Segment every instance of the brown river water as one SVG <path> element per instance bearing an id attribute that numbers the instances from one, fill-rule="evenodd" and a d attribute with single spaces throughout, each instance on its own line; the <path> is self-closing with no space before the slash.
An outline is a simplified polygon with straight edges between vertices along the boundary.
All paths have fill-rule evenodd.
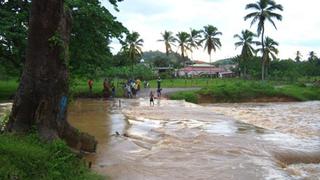
<path id="1" fill-rule="evenodd" d="M 95 136 L 99 143 L 97 153 L 86 156 L 87 161 L 92 162 L 92 169 L 100 173 L 107 175 L 113 179 L 127 180 L 190 179 L 244 180 L 265 179 L 302 179 L 315 180 L 320 179 L 320 102 L 261 103 L 211 104 L 196 105 L 182 101 L 164 100 L 155 100 L 155 107 L 150 107 L 147 97 L 137 99 L 118 99 L 112 101 L 85 99 L 79 99 L 69 106 L 69 121 L 76 127 Z M 119 100 L 122 102 L 119 108 Z"/>

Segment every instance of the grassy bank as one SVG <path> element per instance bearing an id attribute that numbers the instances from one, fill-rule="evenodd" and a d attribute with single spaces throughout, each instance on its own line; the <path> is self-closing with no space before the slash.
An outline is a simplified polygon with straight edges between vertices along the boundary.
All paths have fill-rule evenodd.
<path id="1" fill-rule="evenodd" d="M 89 90 L 87 82 L 87 80 L 77 80 L 73 82 L 70 86 L 70 91 L 74 97 L 90 97 L 88 96 L 95 97 L 102 97 L 103 87 L 103 81 L 104 80 L 100 79 L 99 80 L 95 80 L 93 86 L 92 93 L 93 94 L 89 95 Z M 0 101 L 5 101 L 11 99 L 12 99 L 17 89 L 19 81 L 15 80 L 0 81 Z M 120 98 L 123 94 L 123 90 L 121 85 L 121 81 L 115 81 L 114 83 L 116 87 L 116 95 Z"/>
<path id="2" fill-rule="evenodd" d="M 285 85 L 277 87 L 273 85 L 275 83 L 271 83 L 256 81 L 232 80 L 216 80 L 207 87 L 205 87 L 198 91 L 182 92 L 184 93 L 179 92 L 169 95 L 170 98 L 178 100 L 183 99 L 190 102 L 196 103 L 205 101 L 206 102 L 244 102 L 253 101 L 260 98 L 266 100 L 270 97 L 270 101 L 275 100 L 275 98 L 300 101 L 315 100 L 320 100 L 320 87 L 306 87 L 295 85 Z"/>
<path id="3" fill-rule="evenodd" d="M 106 179 L 91 172 L 80 159 L 73 154 L 63 141 L 59 140 L 49 143 L 45 143 L 38 139 L 36 135 L 22 136 L 18 136 L 7 134 L 0 134 L 0 179 L 24 179 L 28 180 L 39 179 L 49 180 L 54 179 L 63 179 L 67 180 L 71 179 L 78 180 L 89 180 Z"/>
<path id="4" fill-rule="evenodd" d="M 237 102 L 252 98 L 276 96 L 288 96 L 302 101 L 309 100 L 318 100 L 318 89 L 320 88 L 305 87 L 297 85 L 293 85 L 289 82 L 271 81 L 267 82 L 255 81 L 248 81 L 237 79 L 198 79 L 163 79 L 161 82 L 161 88 L 172 88 L 195 87 L 203 87 L 199 92 L 187 92 L 172 94 L 170 98 L 177 99 L 187 99 L 194 102 L 197 101 L 197 94 L 211 96 L 218 102 Z M 89 95 L 87 80 L 77 80 L 72 82 L 69 89 L 74 97 L 102 97 L 103 83 L 103 79 L 99 79 L 94 81 L 92 95 Z M 0 100 L 8 100 L 16 91 L 18 84 L 17 80 L 10 80 L 8 81 L 0 81 Z M 117 79 L 119 80 L 114 80 L 114 84 L 116 88 L 116 96 L 120 97 L 124 96 L 122 84 L 126 81 Z M 157 87 L 157 81 L 155 80 L 150 81 L 150 85 L 153 89 Z M 301 81 L 300 84 L 302 84 L 310 81 Z M 282 88 L 275 88 L 280 87 Z"/>

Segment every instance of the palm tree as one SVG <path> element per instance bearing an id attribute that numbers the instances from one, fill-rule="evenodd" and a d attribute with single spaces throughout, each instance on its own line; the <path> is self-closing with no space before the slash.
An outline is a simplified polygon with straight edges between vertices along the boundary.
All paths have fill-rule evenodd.
<path id="1" fill-rule="evenodd" d="M 252 40 L 254 39 L 252 38 L 257 37 L 257 35 L 252 32 L 248 30 L 244 30 L 246 31 L 242 31 L 240 35 L 238 34 L 234 35 L 234 38 L 237 38 L 239 41 L 235 43 L 236 48 L 240 46 L 242 46 L 242 48 L 241 52 L 239 65 L 242 64 L 243 68 L 243 74 L 245 78 L 246 76 L 247 68 L 246 61 L 251 57 L 252 57 L 255 52 L 255 50 L 252 46 L 254 43 L 256 46 L 260 42 Z"/>
<path id="2" fill-rule="evenodd" d="M 175 39 L 172 32 L 170 31 L 164 31 L 164 33 L 161 33 L 162 37 L 163 38 L 157 41 L 161 41 L 165 43 L 166 55 L 169 56 L 169 54 L 172 50 L 171 45 L 173 45 L 173 43 L 175 40 Z"/>
<path id="3" fill-rule="evenodd" d="M 277 58 L 276 56 L 278 53 L 279 52 L 277 48 L 275 47 L 279 45 L 278 42 L 277 42 L 272 39 L 268 37 L 267 36 L 264 42 L 265 44 L 262 46 L 265 48 L 261 48 L 257 50 L 260 51 L 261 51 L 263 55 L 263 64 L 269 65 L 267 64 L 269 64 L 271 60 L 273 60 Z M 264 76 L 267 76 L 268 72 L 268 66 L 266 66 L 265 72 Z"/>
<path id="4" fill-rule="evenodd" d="M 316 53 L 314 51 L 310 51 L 312 52 L 309 52 L 309 56 L 308 61 L 311 62 L 315 62 L 317 59 Z"/>
<path id="5" fill-rule="evenodd" d="M 190 35 L 186 32 L 179 32 L 176 34 L 177 38 L 175 39 L 178 44 L 178 49 L 179 47 L 181 51 L 181 55 L 182 57 L 184 62 L 184 66 L 186 66 L 185 53 L 186 55 L 188 50 L 190 51 L 189 45 L 189 41 Z"/>
<path id="6" fill-rule="evenodd" d="M 297 51 L 296 54 L 296 59 L 295 57 L 296 62 L 301 62 L 301 60 L 302 56 L 300 51 Z"/>
<path id="7" fill-rule="evenodd" d="M 218 31 L 219 30 L 215 27 L 211 25 L 206 25 L 208 26 L 204 26 L 204 31 L 202 31 L 204 35 L 203 39 L 199 42 L 205 42 L 204 49 L 207 49 L 209 56 L 210 64 L 211 62 L 211 54 L 212 50 L 216 51 L 216 49 L 221 47 L 221 45 L 220 38 L 218 38 L 215 36 L 222 35 L 222 33 Z"/>
<path id="8" fill-rule="evenodd" d="M 244 17 L 244 20 L 251 19 L 252 19 L 251 24 L 251 26 L 257 22 L 258 22 L 257 32 L 259 37 L 261 34 L 261 41 L 262 49 L 264 49 L 264 45 L 265 45 L 264 41 L 265 25 L 265 21 L 268 20 L 277 30 L 277 28 L 273 19 L 275 18 L 280 21 L 282 20 L 282 16 L 279 14 L 273 12 L 273 11 L 278 10 L 283 11 L 283 6 L 279 4 L 278 4 L 273 0 L 260 0 L 255 3 L 251 3 L 246 5 L 245 9 L 252 9 L 255 11 L 248 14 Z M 262 55 L 262 80 L 264 80 L 264 72 L 265 64 L 263 64 L 263 59 L 264 55 Z"/>
<path id="9" fill-rule="evenodd" d="M 190 30 L 189 47 L 190 45 L 191 57 L 193 61 L 193 50 L 191 49 L 199 49 L 197 48 L 202 45 L 201 44 L 200 42 L 202 37 L 201 35 L 201 31 L 197 30 L 191 28 Z"/>
<path id="10" fill-rule="evenodd" d="M 121 42 L 123 46 L 122 49 L 123 52 L 127 53 L 128 56 L 131 61 L 131 70 L 133 74 L 133 66 L 134 62 L 137 58 L 138 57 L 142 55 L 142 50 L 143 42 L 144 42 L 142 38 L 141 40 L 139 33 L 137 32 L 133 32 L 128 34 L 124 42 Z"/>

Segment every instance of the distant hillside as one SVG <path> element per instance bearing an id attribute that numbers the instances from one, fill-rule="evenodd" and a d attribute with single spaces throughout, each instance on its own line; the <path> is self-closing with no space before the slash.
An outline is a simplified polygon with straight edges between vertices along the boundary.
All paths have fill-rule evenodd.
<path id="1" fill-rule="evenodd" d="M 232 65 L 237 64 L 230 58 L 226 58 L 228 59 L 222 59 L 214 62 L 212 63 L 216 66 L 227 65 Z"/>
<path id="2" fill-rule="evenodd" d="M 183 64 L 183 60 L 180 54 L 173 52 L 175 53 L 170 53 L 169 56 L 165 55 L 167 54 L 160 51 L 145 51 L 147 52 L 143 52 L 142 58 L 144 59 L 146 63 L 151 63 L 156 65 L 154 66 L 158 66 L 156 64 L 162 65 L 160 66 L 165 66 L 172 65 L 177 68 L 177 67 L 181 67 Z M 187 62 L 191 60 L 188 58 L 186 58 Z"/>

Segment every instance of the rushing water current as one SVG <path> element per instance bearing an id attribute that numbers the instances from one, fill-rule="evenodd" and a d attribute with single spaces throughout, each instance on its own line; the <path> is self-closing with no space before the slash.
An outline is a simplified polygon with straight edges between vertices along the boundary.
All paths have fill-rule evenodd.
<path id="1" fill-rule="evenodd" d="M 69 108 L 69 121 L 76 127 L 95 136 L 99 143 L 96 154 L 90 154 L 86 156 L 87 161 L 92 162 L 92 168 L 99 173 L 107 175 L 114 179 L 126 180 L 183 179 L 215 179 L 219 180 L 240 179 L 246 180 L 263 179 L 320 179 L 320 102 L 264 103 L 210 104 L 196 105 L 182 101 L 162 100 L 156 100 L 154 107 L 150 106 L 147 98 L 141 98 L 132 100 L 118 99 L 112 101 L 81 99 L 74 102 Z M 8 105 L 1 105 L 2 109 Z"/>
<path id="2" fill-rule="evenodd" d="M 112 101 L 78 99 L 69 109 L 69 119 L 74 126 L 95 136 L 99 142 L 97 154 L 87 156 L 87 160 L 92 162 L 94 170 L 100 173 L 108 175 L 115 179 L 152 179 L 242 179 L 246 180 L 257 179 L 320 179 L 320 102 L 271 103 L 231 104 L 216 104 L 196 105 L 182 101 L 162 100 L 157 100 L 154 107 L 150 107 L 148 99 L 141 98 L 133 100 L 127 100 L 121 99 L 121 107 L 119 107 L 119 99 Z"/>

